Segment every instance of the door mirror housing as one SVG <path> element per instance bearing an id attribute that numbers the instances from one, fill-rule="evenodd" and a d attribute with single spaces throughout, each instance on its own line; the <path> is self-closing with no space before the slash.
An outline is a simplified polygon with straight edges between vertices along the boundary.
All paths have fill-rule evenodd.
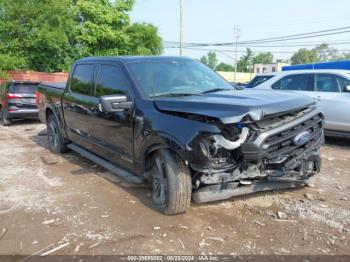
<path id="1" fill-rule="evenodd" d="M 132 102 L 128 100 L 127 96 L 125 95 L 108 95 L 100 97 L 99 106 L 99 110 L 102 112 L 109 112 L 107 113 L 114 112 L 119 112 L 124 110 L 129 109 L 132 107 Z"/>
<path id="2" fill-rule="evenodd" d="M 350 85 L 346 85 L 348 86 L 345 86 L 345 92 L 350 92 Z"/>

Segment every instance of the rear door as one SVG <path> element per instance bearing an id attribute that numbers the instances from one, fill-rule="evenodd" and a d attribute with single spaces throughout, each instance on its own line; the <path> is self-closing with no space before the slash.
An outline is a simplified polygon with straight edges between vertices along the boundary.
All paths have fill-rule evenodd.
<path id="1" fill-rule="evenodd" d="M 89 139 L 89 132 L 88 113 L 93 102 L 92 90 L 96 65 L 92 63 L 88 64 L 77 64 L 74 69 L 69 81 L 69 86 L 64 92 L 62 104 L 63 104 L 63 109 L 66 125 L 66 129 L 69 139 L 74 142 L 88 149 L 92 148 Z"/>
<path id="2" fill-rule="evenodd" d="M 345 91 L 345 87 L 350 84 L 350 80 L 343 77 L 333 74 L 319 73 L 315 75 L 315 91 L 314 96 L 317 100 L 319 105 L 324 113 L 325 117 L 325 128 L 330 130 L 343 131 L 350 132 L 350 93 Z"/>
<path id="3" fill-rule="evenodd" d="M 8 100 L 8 110 L 9 112 L 14 111 L 18 111 L 25 110 L 23 111 L 33 110 L 37 110 L 36 101 L 36 94 L 35 96 L 36 89 L 39 83 L 27 82 L 12 82 L 9 84 L 7 96 Z"/>
<path id="4" fill-rule="evenodd" d="M 89 116 L 91 138 L 94 143 L 93 151 L 97 154 L 128 169 L 133 169 L 133 109 L 128 109 L 117 112 L 109 113 L 99 111 L 99 97 L 106 95 L 126 95 L 131 102 L 133 100 L 132 89 L 125 72 L 119 64 L 115 63 L 106 63 L 100 65 L 96 78 L 94 96 L 94 105 L 92 110 L 90 111 Z"/>

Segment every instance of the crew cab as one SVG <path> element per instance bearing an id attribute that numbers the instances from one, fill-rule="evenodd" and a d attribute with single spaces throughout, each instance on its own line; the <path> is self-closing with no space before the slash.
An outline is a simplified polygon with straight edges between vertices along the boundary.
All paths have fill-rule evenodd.
<path id="1" fill-rule="evenodd" d="M 35 91 L 40 82 L 26 81 L 13 81 L 7 81 L 1 84 L 0 89 L 0 109 L 1 125 L 5 126 L 9 125 L 13 119 L 38 118 L 38 110 L 36 104 L 36 98 Z"/>
<path id="2" fill-rule="evenodd" d="M 176 214 L 185 212 L 190 206 L 191 198 L 197 203 L 226 199 L 236 195 L 281 188 L 288 188 L 307 185 L 320 170 L 320 146 L 323 141 L 323 117 L 312 98 L 292 93 L 281 96 L 278 92 L 243 90 L 235 90 L 230 84 L 209 68 L 197 61 L 182 57 L 96 57 L 80 59 L 74 63 L 67 84 L 41 84 L 38 88 L 39 97 L 38 102 L 40 120 L 47 124 L 48 145 L 54 153 L 63 153 L 70 149 L 75 151 L 118 175 L 136 183 L 146 181 L 151 185 L 153 202 L 160 211 L 166 214 Z"/>

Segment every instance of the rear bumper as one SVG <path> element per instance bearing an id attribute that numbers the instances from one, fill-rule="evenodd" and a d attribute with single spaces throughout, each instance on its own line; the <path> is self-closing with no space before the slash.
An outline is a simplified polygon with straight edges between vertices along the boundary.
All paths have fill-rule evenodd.
<path id="1" fill-rule="evenodd" d="M 24 110 L 19 110 L 7 112 L 7 116 L 9 119 L 22 118 L 38 118 L 38 113 L 39 113 L 38 109 L 22 109 Z"/>

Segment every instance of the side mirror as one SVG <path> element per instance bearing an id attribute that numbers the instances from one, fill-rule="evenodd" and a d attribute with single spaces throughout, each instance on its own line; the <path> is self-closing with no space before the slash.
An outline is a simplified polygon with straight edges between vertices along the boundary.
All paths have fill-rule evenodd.
<path id="1" fill-rule="evenodd" d="M 346 85 L 348 86 L 345 86 L 345 92 L 350 92 L 350 85 Z"/>
<path id="2" fill-rule="evenodd" d="M 132 102 L 128 101 L 128 100 L 127 96 L 123 95 L 108 95 L 100 97 L 99 106 L 99 110 L 102 112 L 118 112 L 122 111 L 126 109 L 130 109 L 132 106 Z"/>

